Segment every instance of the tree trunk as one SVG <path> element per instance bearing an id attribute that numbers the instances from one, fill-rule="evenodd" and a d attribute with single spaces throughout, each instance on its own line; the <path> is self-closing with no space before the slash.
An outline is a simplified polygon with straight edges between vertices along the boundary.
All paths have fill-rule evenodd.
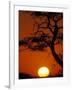
<path id="1" fill-rule="evenodd" d="M 51 49 L 52 54 L 54 57 L 57 63 L 63 68 L 63 62 L 56 53 L 54 47 L 54 45 L 51 45 L 50 49 Z"/>

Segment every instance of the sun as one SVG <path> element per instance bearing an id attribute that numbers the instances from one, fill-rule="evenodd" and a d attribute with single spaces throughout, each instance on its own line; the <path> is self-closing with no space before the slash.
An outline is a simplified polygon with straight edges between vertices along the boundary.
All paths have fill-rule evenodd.
<path id="1" fill-rule="evenodd" d="M 42 67 L 40 67 L 37 72 L 39 77 L 45 77 L 49 76 L 50 72 L 48 68 L 44 66 Z"/>

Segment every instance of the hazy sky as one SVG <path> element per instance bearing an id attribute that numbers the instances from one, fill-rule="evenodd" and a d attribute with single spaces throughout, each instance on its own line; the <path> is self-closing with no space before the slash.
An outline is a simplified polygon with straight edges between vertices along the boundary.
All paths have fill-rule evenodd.
<path id="1" fill-rule="evenodd" d="M 24 50 L 25 47 L 21 46 L 19 49 L 19 72 L 22 73 L 28 73 L 32 75 L 37 77 L 38 75 L 37 76 L 37 71 L 40 67 L 44 66 L 48 67 L 50 71 L 50 75 L 52 76 L 56 76 L 62 69 L 56 62 L 51 52 L 50 48 L 48 48 L 44 51 L 33 51 L 29 49 Z M 31 33 L 33 33 L 33 27 L 34 21 L 31 15 L 30 16 L 30 12 L 28 12 L 20 11 L 19 14 L 19 40 L 21 40 L 25 37 L 30 36 Z M 59 45 L 55 45 L 56 51 L 58 54 L 62 49 L 61 45 L 57 44 Z M 58 25 L 62 26 L 62 24 L 63 20 L 59 21 Z"/>

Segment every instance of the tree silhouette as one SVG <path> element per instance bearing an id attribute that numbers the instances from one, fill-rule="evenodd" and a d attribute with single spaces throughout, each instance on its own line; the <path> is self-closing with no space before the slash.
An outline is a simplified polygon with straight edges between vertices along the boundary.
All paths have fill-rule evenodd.
<path id="1" fill-rule="evenodd" d="M 63 25 L 58 22 L 63 21 L 63 13 L 59 13 L 55 12 L 57 13 L 53 12 L 35 12 L 37 11 L 33 12 L 30 14 L 32 17 L 34 21 L 33 29 L 33 33 L 32 34 L 31 33 L 29 37 L 25 37 L 24 39 L 19 41 L 19 46 L 23 46 L 21 45 L 26 46 L 28 46 L 28 48 L 35 51 L 35 50 L 39 50 L 43 51 L 44 50 L 48 47 L 49 47 L 51 51 L 53 56 L 58 64 L 62 67 L 63 67 L 63 59 L 62 50 L 60 54 L 57 53 L 55 49 L 55 45 L 61 44 L 59 45 L 63 46 Z"/>

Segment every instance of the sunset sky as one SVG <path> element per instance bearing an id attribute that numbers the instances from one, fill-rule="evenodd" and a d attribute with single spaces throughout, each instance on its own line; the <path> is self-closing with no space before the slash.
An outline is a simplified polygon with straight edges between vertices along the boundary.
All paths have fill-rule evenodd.
<path id="1" fill-rule="evenodd" d="M 34 77 L 39 77 L 37 72 L 39 68 L 45 66 L 49 69 L 50 73 L 50 76 L 55 76 L 59 74 L 63 69 L 64 68 L 60 68 L 62 67 L 58 64 L 57 63 L 54 58 L 49 47 L 47 47 L 45 51 L 32 51 L 32 50 L 28 48 L 29 49 L 24 49 L 28 47 L 21 46 L 20 48 L 19 46 L 19 73 L 26 73 L 32 75 Z M 33 33 L 33 29 L 34 21 L 31 15 L 29 14 L 32 12 L 26 11 L 19 11 L 19 40 L 25 39 L 24 38 L 29 36 Z M 56 44 L 58 45 L 55 45 L 55 49 L 58 54 L 63 51 L 63 45 L 61 46 L 60 44 Z M 58 22 L 58 26 L 63 26 L 63 19 Z M 59 30 L 62 31 L 63 34 L 63 29 Z"/>

